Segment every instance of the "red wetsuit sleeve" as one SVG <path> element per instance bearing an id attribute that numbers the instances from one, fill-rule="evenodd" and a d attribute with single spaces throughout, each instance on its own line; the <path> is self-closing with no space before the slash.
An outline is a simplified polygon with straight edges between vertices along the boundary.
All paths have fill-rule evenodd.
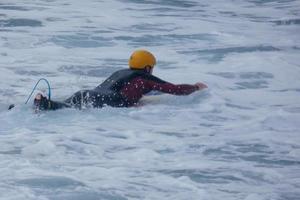
<path id="1" fill-rule="evenodd" d="M 131 81 L 123 88 L 123 92 L 129 94 L 125 96 L 131 96 L 134 92 L 136 96 L 141 96 L 153 90 L 171 94 L 176 95 L 187 95 L 192 93 L 199 89 L 198 88 L 198 87 L 194 85 L 186 84 L 178 84 L 178 85 L 167 82 L 152 76 L 151 79 L 140 77 L 136 78 Z"/>
<path id="2" fill-rule="evenodd" d="M 151 88 L 152 86 L 152 90 L 155 90 L 175 95 L 188 95 L 198 90 L 198 87 L 193 85 L 187 84 L 178 84 L 178 85 L 170 83 L 159 83 L 152 81 L 145 80 L 146 84 L 150 85 Z"/>
<path id="3" fill-rule="evenodd" d="M 199 89 L 197 88 L 199 87 L 192 85 L 186 84 L 182 84 L 176 85 L 162 80 L 158 78 L 151 75 L 152 76 L 146 77 L 138 77 L 132 80 L 125 85 L 120 91 L 121 94 L 128 102 L 135 103 L 145 94 L 153 90 L 171 94 L 176 95 L 187 95 L 192 93 Z"/>

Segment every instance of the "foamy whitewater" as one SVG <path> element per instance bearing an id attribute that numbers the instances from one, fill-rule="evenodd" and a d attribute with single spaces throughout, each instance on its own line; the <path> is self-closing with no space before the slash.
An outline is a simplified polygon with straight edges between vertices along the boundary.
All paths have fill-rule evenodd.
<path id="1" fill-rule="evenodd" d="M 85 0 L 1 0 L 0 5 L 0 199 L 10 200 L 159 200 L 300 200 L 300 0 L 212 0 L 208 1 L 192 0 Z M 76 109 L 66 109 L 35 114 L 31 107 L 32 103 L 24 104 L 38 78 L 48 78 L 52 89 L 52 99 L 61 101 L 81 89 L 93 89 L 114 71 L 127 67 L 127 60 L 133 51 L 140 48 L 149 50 L 156 55 L 158 62 L 153 74 L 174 83 L 186 83 L 193 84 L 199 81 L 206 83 L 209 89 L 188 96 L 156 95 L 143 98 L 140 106 L 131 108 Z M 41 82 L 38 89 L 47 94 L 47 85 Z M 6 107 L 15 102 L 16 107 L 9 112 Z"/>

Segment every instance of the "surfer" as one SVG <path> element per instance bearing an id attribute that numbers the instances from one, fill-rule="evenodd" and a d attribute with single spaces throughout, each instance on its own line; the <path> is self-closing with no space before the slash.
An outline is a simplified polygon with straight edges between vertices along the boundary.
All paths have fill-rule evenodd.
<path id="1" fill-rule="evenodd" d="M 136 105 L 143 96 L 151 91 L 159 91 L 165 93 L 176 95 L 188 95 L 196 91 L 201 90 L 208 87 L 204 83 L 186 84 L 173 84 L 163 80 L 151 74 L 156 63 L 156 59 L 151 52 L 144 50 L 138 50 L 133 52 L 129 60 L 129 69 L 123 69 L 115 72 L 97 87 L 91 90 L 82 90 L 75 93 L 69 98 L 62 102 L 55 101 L 47 99 L 46 97 L 39 93 L 36 96 L 34 100 L 34 106 L 40 110 L 53 110 L 70 107 L 81 108 L 84 106 L 89 107 L 100 108 L 104 106 L 121 107 L 128 107 Z"/>

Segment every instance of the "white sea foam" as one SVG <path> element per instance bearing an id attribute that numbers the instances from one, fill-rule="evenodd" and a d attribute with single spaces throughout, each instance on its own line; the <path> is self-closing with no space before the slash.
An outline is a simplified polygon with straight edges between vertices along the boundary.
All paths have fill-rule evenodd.
<path id="1" fill-rule="evenodd" d="M 0 199 L 121 199 L 198 199 L 235 199 L 239 200 L 298 199 L 300 183 L 300 124 L 300 78 L 299 1 L 262 0 L 228 1 L 224 0 L 200 1 L 152 1 L 116 0 L 106 1 L 90 0 L 86 1 L 72 0 L 53 1 L 35 0 L 15 0 L 0 2 L 0 190 Z M 140 106 L 132 108 L 112 108 L 76 110 L 70 109 L 34 114 L 30 106 L 24 103 L 36 81 L 43 76 L 51 82 L 53 100 L 62 100 L 81 89 L 93 88 L 114 71 L 127 67 L 127 60 L 131 52 L 138 48 L 147 48 L 157 56 L 158 64 L 153 74 L 174 83 L 192 83 L 203 80 L 210 89 L 187 96 L 158 95 L 144 97 Z M 41 84 L 38 90 L 47 93 L 47 85 Z M 11 111 L 6 110 L 11 102 L 17 106 Z"/>

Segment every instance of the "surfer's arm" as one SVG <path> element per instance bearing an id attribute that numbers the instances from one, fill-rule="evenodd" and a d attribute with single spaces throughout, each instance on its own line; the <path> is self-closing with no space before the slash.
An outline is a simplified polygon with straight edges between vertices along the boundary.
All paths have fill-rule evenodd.
<path id="1" fill-rule="evenodd" d="M 168 82 L 162 83 L 160 83 L 152 81 L 147 81 L 147 84 L 154 90 L 161 91 L 159 92 L 167 93 L 175 95 L 188 95 L 198 90 L 203 89 L 207 87 L 205 84 L 201 83 L 197 83 L 193 85 L 189 84 L 173 84 Z"/>

